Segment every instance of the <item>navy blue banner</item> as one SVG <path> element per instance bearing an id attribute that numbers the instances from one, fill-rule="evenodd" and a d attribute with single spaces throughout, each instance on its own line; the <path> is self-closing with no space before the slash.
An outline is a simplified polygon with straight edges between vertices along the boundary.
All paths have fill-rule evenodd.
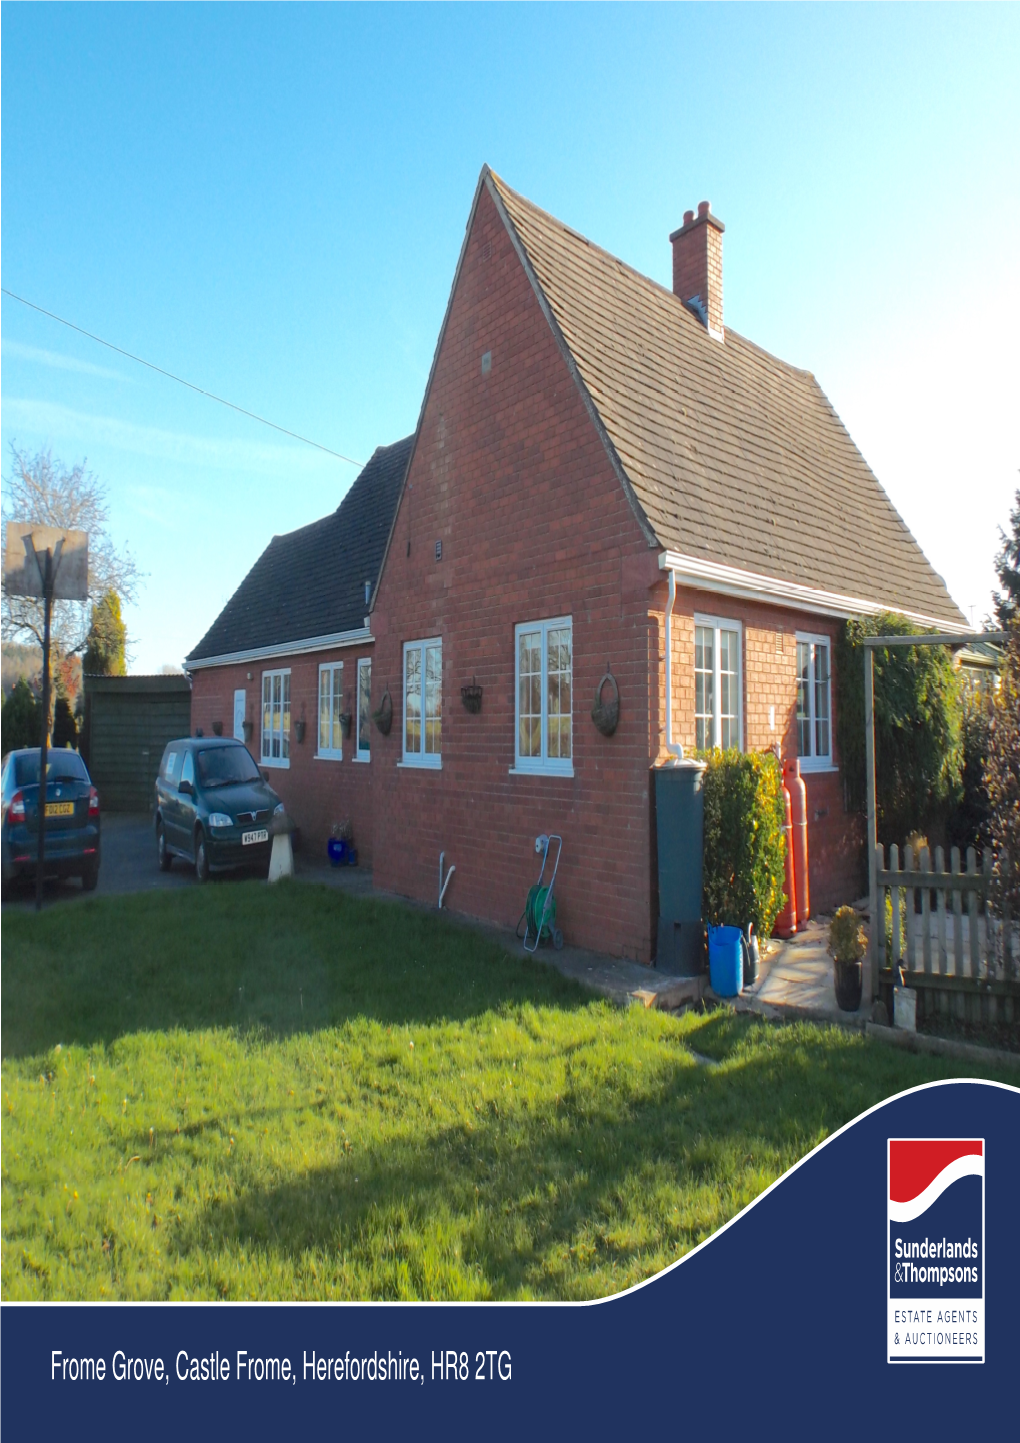
<path id="1" fill-rule="evenodd" d="M 8 1438 L 42 1435 L 115 1438 L 144 1431 L 147 1438 L 269 1437 L 312 1428 L 328 1436 L 411 1433 L 514 1437 L 655 1435 L 729 1438 L 742 1434 L 856 1438 L 930 1429 L 933 1436 L 1011 1436 L 1015 1430 L 1016 1359 L 1020 1354 L 1020 1090 L 980 1082 L 923 1087 L 883 1104 L 830 1139 L 716 1236 L 671 1269 L 628 1293 L 598 1304 L 296 1305 L 5 1305 L 0 1312 L 2 1367 L 1 1423 Z M 984 1138 L 984 1308 L 977 1368 L 940 1362 L 913 1376 L 887 1361 L 888 1254 L 888 1139 L 901 1138 Z M 905 1239 L 974 1228 L 974 1177 L 948 1189 L 926 1218 L 897 1229 Z"/>

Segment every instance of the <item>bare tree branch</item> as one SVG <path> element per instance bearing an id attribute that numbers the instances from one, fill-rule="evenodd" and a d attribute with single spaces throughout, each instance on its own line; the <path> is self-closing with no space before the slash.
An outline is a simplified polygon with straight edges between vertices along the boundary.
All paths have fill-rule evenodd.
<path id="1" fill-rule="evenodd" d="M 108 531 L 109 515 L 105 488 L 83 461 L 69 470 L 46 449 L 31 455 L 11 444 L 11 474 L 4 487 L 2 512 L 4 522 L 19 521 L 85 531 L 89 534 L 89 593 L 93 603 L 112 590 L 127 604 L 135 599 L 141 575 L 129 551 L 117 549 Z M 90 603 L 59 601 L 53 604 L 52 635 L 55 648 L 66 656 L 83 651 L 90 624 Z M 8 595 L 4 585 L 2 601 L 2 626 L 4 639 L 31 638 L 41 647 L 43 638 L 43 602 L 24 597 Z"/>

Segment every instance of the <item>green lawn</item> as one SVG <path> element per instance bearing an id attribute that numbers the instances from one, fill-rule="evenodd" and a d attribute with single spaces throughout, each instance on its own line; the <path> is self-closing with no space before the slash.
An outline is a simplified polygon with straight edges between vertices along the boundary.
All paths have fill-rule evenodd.
<path id="1" fill-rule="evenodd" d="M 962 1069 L 948 1060 L 916 1057 L 837 1029 L 768 1026 L 725 1012 L 677 1017 L 596 1002 L 545 965 L 516 956 L 441 917 L 305 884 L 242 882 L 4 914 L 2 992 L 2 1294 L 3 1298 L 444 1298 L 591 1297 L 611 1293 L 662 1268 L 717 1228 L 833 1129 L 890 1092 Z M 700 1066 L 692 1050 L 721 1064 Z"/>

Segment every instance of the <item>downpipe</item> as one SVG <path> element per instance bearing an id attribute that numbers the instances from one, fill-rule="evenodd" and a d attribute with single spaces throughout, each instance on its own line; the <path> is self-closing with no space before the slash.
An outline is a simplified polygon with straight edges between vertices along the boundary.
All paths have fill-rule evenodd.
<path id="1" fill-rule="evenodd" d="M 441 852 L 439 862 L 439 885 L 438 908 L 442 910 L 445 895 L 447 888 L 452 877 L 456 870 L 455 865 L 451 865 L 444 878 L 444 870 L 445 852 Z"/>
<path id="2" fill-rule="evenodd" d="M 666 748 L 671 758 L 678 761 L 683 759 L 684 751 L 681 744 L 674 744 L 673 739 L 672 670 L 672 618 L 676 595 L 676 575 L 674 570 L 669 568 L 669 590 L 665 621 L 665 699 L 666 721 Z"/>

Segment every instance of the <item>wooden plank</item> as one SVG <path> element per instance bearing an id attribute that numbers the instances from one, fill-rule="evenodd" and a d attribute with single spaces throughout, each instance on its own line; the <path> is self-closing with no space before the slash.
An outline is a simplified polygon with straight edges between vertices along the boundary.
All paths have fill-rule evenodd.
<path id="1" fill-rule="evenodd" d="M 915 953 L 916 937 L 915 904 L 914 889 L 912 885 L 903 893 L 905 914 L 906 950 L 906 966 L 911 971 L 916 970 L 916 958 Z M 914 871 L 914 855 L 913 848 L 907 844 L 904 850 L 904 869 L 907 873 Z"/>
<path id="2" fill-rule="evenodd" d="M 948 975 L 948 960 L 946 930 L 946 889 L 940 887 L 936 893 L 937 903 L 938 938 L 938 969 L 940 975 Z M 936 873 L 942 874 L 945 869 L 944 849 L 940 845 L 936 850 Z"/>
<path id="3" fill-rule="evenodd" d="M 998 922 L 995 918 L 991 892 L 992 868 L 993 864 L 991 848 L 985 847 L 983 854 L 981 871 L 985 881 L 985 887 L 981 909 L 984 915 L 984 969 L 986 977 L 994 977 L 998 969 L 997 949 L 995 945 L 995 940 Z"/>
<path id="4" fill-rule="evenodd" d="M 970 953 L 970 975 L 975 978 L 979 976 L 979 941 L 977 895 L 976 891 L 970 891 L 968 895 L 969 933 Z M 976 853 L 974 847 L 968 847 L 966 855 L 967 861 L 967 872 L 969 876 L 977 876 Z"/>
<path id="5" fill-rule="evenodd" d="M 954 975 L 962 977 L 964 973 L 963 928 L 962 919 L 962 892 L 954 889 L 953 894 L 954 928 Z M 962 869 L 959 847 L 952 847 L 951 852 L 951 869 L 953 873 L 960 873 Z"/>
<path id="6" fill-rule="evenodd" d="M 900 886 L 920 887 L 925 884 L 930 888 L 943 888 L 948 891 L 956 890 L 968 891 L 975 889 L 982 895 L 986 887 L 985 875 L 979 872 L 974 878 L 968 877 L 966 873 L 957 874 L 933 871 L 925 873 L 919 870 L 908 871 L 904 869 L 895 875 Z M 887 886 L 892 885 L 892 874 L 888 868 L 878 873 L 878 881 Z"/>
<path id="7" fill-rule="evenodd" d="M 894 884 L 891 891 L 892 905 L 892 964 L 894 968 L 902 961 L 900 914 L 901 896 L 898 885 Z M 899 856 L 898 844 L 893 843 L 890 849 L 890 872 L 894 875 L 898 872 Z"/>
<path id="8" fill-rule="evenodd" d="M 877 885 L 872 900 L 871 933 L 874 938 L 873 956 L 877 957 L 877 966 L 879 971 L 883 970 L 887 964 L 885 953 L 885 930 L 884 926 L 886 889 L 884 885 Z M 876 844 L 876 857 L 877 869 L 884 869 L 884 844 Z"/>
<path id="9" fill-rule="evenodd" d="M 930 906 L 930 886 L 922 886 L 921 891 L 922 913 L 921 911 L 923 969 L 925 973 L 930 975 L 932 971 L 931 927 Z M 930 874 L 930 859 L 929 848 L 926 846 L 920 849 L 920 869 L 923 875 Z"/>

